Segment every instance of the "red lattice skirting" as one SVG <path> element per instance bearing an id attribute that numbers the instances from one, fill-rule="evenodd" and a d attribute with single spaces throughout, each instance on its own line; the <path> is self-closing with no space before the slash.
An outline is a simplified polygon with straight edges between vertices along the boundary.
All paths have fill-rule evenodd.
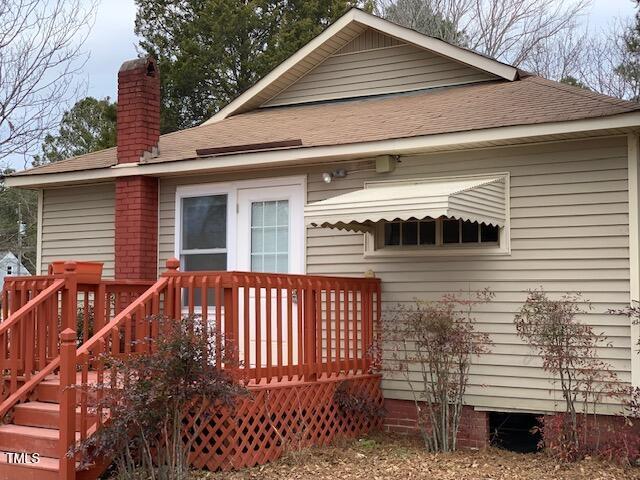
<path id="1" fill-rule="evenodd" d="M 365 414 L 344 412 L 335 404 L 334 395 L 337 387 L 343 382 L 347 382 L 349 392 L 362 397 L 366 395 L 375 406 L 382 407 L 383 401 L 379 375 L 364 375 L 355 377 L 324 379 L 313 382 L 293 383 L 255 387 L 251 389 L 251 395 L 238 401 L 235 409 L 214 410 L 206 419 L 186 418 L 188 428 L 201 430 L 192 448 L 191 464 L 195 467 L 213 471 L 234 469 L 264 464 L 278 458 L 286 451 L 298 450 L 305 447 L 328 445 L 337 437 L 355 437 L 382 427 L 382 418 Z"/>

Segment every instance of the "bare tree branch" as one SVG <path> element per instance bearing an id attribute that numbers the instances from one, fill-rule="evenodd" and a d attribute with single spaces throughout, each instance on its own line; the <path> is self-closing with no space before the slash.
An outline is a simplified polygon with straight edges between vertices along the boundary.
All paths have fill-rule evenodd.
<path id="1" fill-rule="evenodd" d="M 633 58 L 635 54 L 628 49 L 625 40 L 625 35 L 634 26 L 631 20 L 616 19 L 607 29 L 596 36 L 592 36 L 585 44 L 583 49 L 583 58 L 580 64 L 576 77 L 590 89 L 615 97 L 639 101 L 640 97 L 640 76 L 625 76 L 620 74 L 620 67 L 638 60 Z"/>
<path id="2" fill-rule="evenodd" d="M 95 3 L 78 0 L 0 0 L 0 161 L 14 155 L 26 155 L 39 145 L 44 134 L 55 126 L 65 108 L 75 99 L 81 85 L 77 80 L 77 74 L 87 61 L 87 54 L 81 50 L 94 18 Z"/>
<path id="3" fill-rule="evenodd" d="M 524 66 L 528 58 L 545 43 L 565 36 L 576 28 L 590 4 L 590 0 L 399 0 L 381 0 L 377 6 L 378 13 L 392 20 L 428 34 L 433 34 L 428 23 L 420 22 L 427 12 L 447 21 L 459 35 L 464 45 L 479 52 L 516 66 Z"/>

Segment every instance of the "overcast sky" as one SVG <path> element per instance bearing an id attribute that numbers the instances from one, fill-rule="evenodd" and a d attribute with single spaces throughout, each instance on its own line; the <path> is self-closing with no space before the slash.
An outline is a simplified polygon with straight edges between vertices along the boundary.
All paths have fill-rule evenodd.
<path id="1" fill-rule="evenodd" d="M 85 45 L 90 54 L 90 58 L 85 68 L 86 81 L 89 95 L 100 98 L 108 96 L 115 100 L 117 70 L 123 61 L 137 56 L 137 39 L 133 32 L 135 15 L 135 7 L 134 0 L 102 0 L 97 13 L 96 23 Z M 588 20 L 589 24 L 594 28 L 604 27 L 616 17 L 631 17 L 634 13 L 634 2 L 630 0 L 593 0 Z"/>
<path id="2" fill-rule="evenodd" d="M 123 61 L 137 57 L 137 48 L 138 40 L 133 33 L 136 9 L 134 0 L 100 0 L 95 24 L 85 43 L 85 51 L 89 53 L 89 58 L 82 73 L 87 95 L 99 98 L 109 97 L 114 101 L 117 96 L 117 72 Z M 633 0 L 593 0 L 586 21 L 591 28 L 596 29 L 604 28 L 616 18 L 632 18 L 635 11 Z M 16 158 L 8 158 L 8 163 L 17 168 L 27 165 L 30 159 Z"/>

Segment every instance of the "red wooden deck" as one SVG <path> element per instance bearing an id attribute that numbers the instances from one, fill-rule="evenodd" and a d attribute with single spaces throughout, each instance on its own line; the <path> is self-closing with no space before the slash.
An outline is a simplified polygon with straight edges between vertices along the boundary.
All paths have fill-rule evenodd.
<path id="1" fill-rule="evenodd" d="M 63 275 L 6 278 L 1 300 L 3 320 L 0 324 L 0 361 L 4 374 L 4 389 L 0 404 L 0 415 L 11 419 L 11 423 L 0 426 L 0 452 L 28 451 L 40 453 L 43 459 L 34 465 L 9 464 L 0 457 L 0 478 L 96 478 L 102 465 L 88 471 L 76 472 L 76 461 L 63 455 L 75 442 L 84 440 L 104 424 L 105 414 L 92 412 L 86 395 L 76 394 L 70 386 L 80 383 L 104 382 L 106 373 L 97 358 L 101 354 L 147 353 L 160 332 L 158 317 L 179 318 L 188 314 L 202 322 L 203 330 L 223 333 L 215 348 L 226 355 L 216 355 L 219 368 L 233 368 L 253 394 L 239 403 L 233 413 L 218 411 L 200 433 L 200 440 L 192 452 L 192 464 L 214 470 L 243 467 L 263 463 L 279 456 L 286 449 L 327 443 L 337 435 L 357 435 L 377 426 L 377 420 L 345 414 L 334 404 L 333 393 L 340 382 L 349 381 L 349 387 L 382 404 L 374 354 L 380 319 L 380 280 L 241 272 L 180 272 L 174 259 L 157 282 L 117 281 L 100 280 L 92 284 L 78 284 L 74 263 L 69 262 Z"/>

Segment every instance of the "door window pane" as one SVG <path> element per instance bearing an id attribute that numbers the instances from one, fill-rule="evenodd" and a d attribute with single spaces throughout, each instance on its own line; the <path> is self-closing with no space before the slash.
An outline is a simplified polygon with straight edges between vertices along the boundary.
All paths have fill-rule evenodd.
<path id="1" fill-rule="evenodd" d="M 284 273 L 288 272 L 289 205 L 287 200 L 280 200 L 276 201 L 267 201 L 253 202 L 251 206 L 251 271 L 262 272 Z"/>
<path id="2" fill-rule="evenodd" d="M 190 250 L 220 248 L 226 248 L 227 218 L 227 195 L 214 195 L 198 197 L 183 198 L 182 203 L 182 250 Z"/>

